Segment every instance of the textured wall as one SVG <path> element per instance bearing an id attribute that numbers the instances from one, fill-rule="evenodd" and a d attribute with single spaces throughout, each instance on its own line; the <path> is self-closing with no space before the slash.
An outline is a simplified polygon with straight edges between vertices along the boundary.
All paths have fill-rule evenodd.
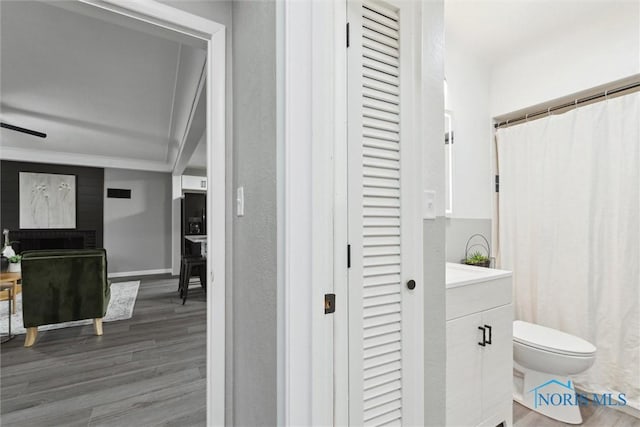
<path id="1" fill-rule="evenodd" d="M 109 273 L 115 273 L 150 270 L 167 269 L 171 267 L 171 175 L 167 173 L 151 172 L 120 169 L 105 169 L 104 229 L 105 231 L 104 246 L 107 251 Z M 106 198 L 107 188 L 131 189 L 131 199 Z"/>
<path id="2" fill-rule="evenodd" d="M 235 425 L 275 425 L 277 406 L 276 383 L 276 127 L 276 64 L 275 3 L 271 1 L 261 2 L 233 2 L 234 74 L 234 186 L 244 186 L 245 215 L 234 219 L 234 417 Z"/>
<path id="3" fill-rule="evenodd" d="M 445 406 L 446 336 L 445 313 L 445 231 L 444 206 L 444 145 L 442 140 L 444 133 L 443 113 L 444 107 L 443 82 L 444 78 L 444 2 L 439 0 L 423 2 L 423 76 L 425 87 L 423 98 L 425 103 L 424 122 L 424 142 L 425 189 L 435 190 L 437 195 L 436 204 L 437 220 L 423 220 L 423 242 L 425 297 L 424 309 L 425 343 L 425 406 L 425 424 L 429 426 L 445 426 Z"/>

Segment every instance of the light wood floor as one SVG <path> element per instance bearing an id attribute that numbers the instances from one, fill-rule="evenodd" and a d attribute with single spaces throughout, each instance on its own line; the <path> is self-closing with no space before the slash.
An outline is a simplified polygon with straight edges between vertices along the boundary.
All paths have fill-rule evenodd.
<path id="1" fill-rule="evenodd" d="M 205 388 L 206 382 L 206 308 L 205 295 L 200 286 L 192 285 L 186 305 L 182 306 L 177 294 L 177 279 L 166 276 L 142 279 L 132 319 L 103 324 L 105 334 L 101 337 L 94 336 L 92 326 L 79 327 L 40 332 L 36 344 L 31 349 L 23 348 L 24 334 L 1 346 L 0 423 L 3 427 L 16 426 L 151 426 L 165 425 L 180 426 L 204 425 L 206 418 Z"/>
<path id="2" fill-rule="evenodd" d="M 605 407 L 586 406 L 580 408 L 583 419 L 582 427 L 640 427 L 640 420 L 627 414 L 613 408 Z M 514 402 L 513 417 L 514 427 L 550 427 L 571 426 L 571 425 L 551 419 Z"/>

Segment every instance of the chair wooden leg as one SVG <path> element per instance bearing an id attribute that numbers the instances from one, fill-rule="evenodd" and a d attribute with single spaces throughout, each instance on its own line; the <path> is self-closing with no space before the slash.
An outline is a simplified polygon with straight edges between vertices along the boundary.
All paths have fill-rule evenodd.
<path id="1" fill-rule="evenodd" d="M 12 293 L 12 314 L 15 314 L 16 312 L 16 304 L 18 287 L 16 282 L 16 284 L 13 286 Z"/>
<path id="2" fill-rule="evenodd" d="M 38 332 L 38 331 L 37 327 L 28 327 L 27 330 L 24 347 L 32 347 L 35 342 Z"/>
<path id="3" fill-rule="evenodd" d="M 102 336 L 103 334 L 102 322 L 102 318 L 95 318 L 97 319 L 93 319 L 93 323 L 95 334 L 95 335 Z"/>

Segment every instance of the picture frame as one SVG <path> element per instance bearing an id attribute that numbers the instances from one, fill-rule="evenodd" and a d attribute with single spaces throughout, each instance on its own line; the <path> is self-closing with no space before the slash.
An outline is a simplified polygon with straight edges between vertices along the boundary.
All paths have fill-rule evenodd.
<path id="1" fill-rule="evenodd" d="M 19 172 L 19 220 L 21 229 L 76 229 L 76 207 L 77 203 L 76 190 L 76 175 L 27 172 Z"/>

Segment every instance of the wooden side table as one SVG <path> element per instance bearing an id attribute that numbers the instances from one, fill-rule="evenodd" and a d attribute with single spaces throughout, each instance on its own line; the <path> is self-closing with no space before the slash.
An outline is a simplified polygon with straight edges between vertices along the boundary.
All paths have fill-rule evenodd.
<path id="1" fill-rule="evenodd" d="M 16 306 L 16 300 L 17 294 L 21 291 L 20 286 L 17 282 L 21 280 L 21 274 L 19 271 L 18 273 L 2 272 L 0 275 L 0 284 L 9 284 L 12 286 L 10 292 L 8 292 L 9 296 L 12 300 L 12 314 L 15 314 Z M 4 298 L 0 298 L 0 300 L 4 300 Z"/>

